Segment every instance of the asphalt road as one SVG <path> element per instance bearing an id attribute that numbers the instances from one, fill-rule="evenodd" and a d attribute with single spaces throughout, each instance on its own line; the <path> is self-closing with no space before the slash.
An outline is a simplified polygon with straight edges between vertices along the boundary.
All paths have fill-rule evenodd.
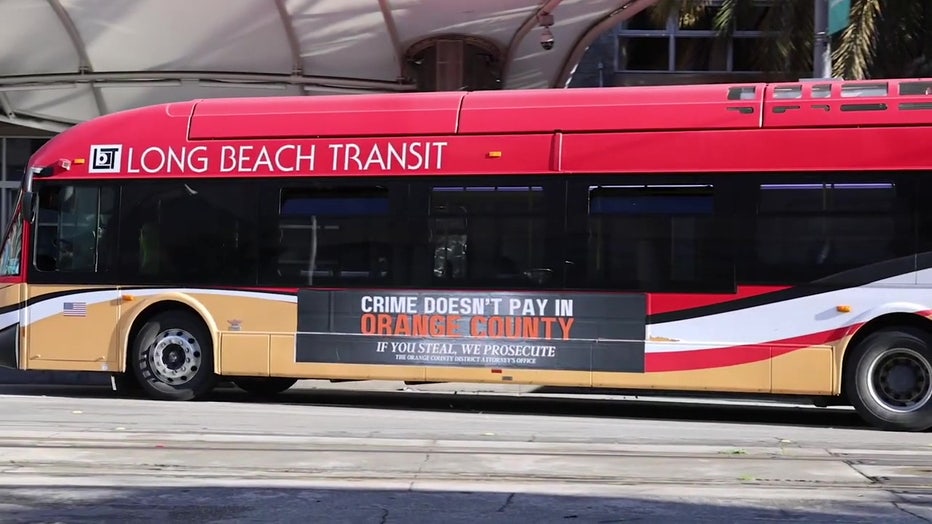
<path id="1" fill-rule="evenodd" d="M 112 397 L 106 389 L 2 386 L 0 398 L 0 522 L 204 522 L 501 523 L 730 522 L 932 522 L 932 433 L 886 433 L 865 427 L 850 410 L 764 404 L 751 405 L 585 398 L 497 397 L 424 393 L 309 390 L 290 392 L 275 401 L 255 401 L 238 392 L 222 391 L 206 402 L 170 403 Z"/>

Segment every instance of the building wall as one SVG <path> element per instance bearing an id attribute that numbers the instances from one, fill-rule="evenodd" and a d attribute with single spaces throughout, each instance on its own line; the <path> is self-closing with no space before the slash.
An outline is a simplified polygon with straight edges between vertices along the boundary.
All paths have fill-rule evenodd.
<path id="1" fill-rule="evenodd" d="M 685 30 L 674 16 L 662 23 L 651 20 L 651 10 L 645 10 L 603 34 L 590 45 L 573 74 L 568 87 L 592 87 L 774 81 L 795 81 L 801 76 L 790 72 L 767 72 L 760 69 L 758 61 L 763 33 L 755 28 L 760 21 L 753 18 L 741 21 L 728 37 L 717 34 L 712 25 L 716 7 L 710 6 L 705 16 Z"/>
<path id="2" fill-rule="evenodd" d="M 15 202 L 16 193 L 22 180 L 25 167 L 29 157 L 43 144 L 47 141 L 47 138 L 39 138 L 23 133 L 22 135 L 0 136 L 0 225 L 5 233 Z"/>

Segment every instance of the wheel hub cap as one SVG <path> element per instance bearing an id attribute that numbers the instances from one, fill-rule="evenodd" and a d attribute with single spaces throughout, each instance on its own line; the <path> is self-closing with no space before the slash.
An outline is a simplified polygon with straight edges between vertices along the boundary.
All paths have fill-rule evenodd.
<path id="1" fill-rule="evenodd" d="M 158 334 L 148 349 L 150 369 L 161 382 L 172 385 L 181 385 L 191 380 L 201 366 L 202 354 L 200 346 L 196 338 L 187 331 L 179 329 L 165 330 Z"/>

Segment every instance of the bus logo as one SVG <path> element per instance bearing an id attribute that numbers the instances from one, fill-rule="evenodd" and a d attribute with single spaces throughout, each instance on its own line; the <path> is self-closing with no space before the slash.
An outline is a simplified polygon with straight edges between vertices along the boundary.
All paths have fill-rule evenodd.
<path id="1" fill-rule="evenodd" d="M 121 167 L 122 145 L 92 145 L 90 155 L 91 160 L 88 173 L 115 173 L 119 172 Z"/>

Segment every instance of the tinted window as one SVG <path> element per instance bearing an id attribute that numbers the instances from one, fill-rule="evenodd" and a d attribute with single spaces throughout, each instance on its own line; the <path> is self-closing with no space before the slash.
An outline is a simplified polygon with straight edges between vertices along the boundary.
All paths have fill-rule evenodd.
<path id="1" fill-rule="evenodd" d="M 38 189 L 38 212 L 35 224 L 35 233 L 33 263 L 39 272 L 78 273 L 103 273 L 112 269 L 115 240 L 115 229 L 110 226 L 116 203 L 116 190 L 111 187 L 46 185 Z"/>
<path id="2" fill-rule="evenodd" d="M 871 182 L 791 183 L 766 183 L 758 185 L 756 228 L 752 266 L 748 280 L 760 283 L 799 283 L 812 281 L 864 266 L 908 255 L 914 252 L 914 246 L 909 193 L 891 180 L 879 180 Z"/>
<path id="3" fill-rule="evenodd" d="M 318 186 L 306 188 L 286 188 L 281 191 L 276 242 L 270 242 L 272 282 L 292 286 L 343 285 L 349 286 L 385 283 L 391 279 L 391 255 L 395 246 L 392 241 L 392 222 L 389 217 L 389 190 L 383 186 L 359 187 Z"/>
<path id="4" fill-rule="evenodd" d="M 247 182 L 180 180 L 171 181 L 127 183 L 123 191 L 120 253 L 122 276 L 126 281 L 202 284 L 255 284 L 257 272 L 257 241 L 255 192 Z"/>
<path id="5" fill-rule="evenodd" d="M 547 263 L 546 243 L 549 235 L 546 225 L 548 211 L 543 186 L 434 186 L 430 193 L 430 240 L 433 257 L 432 273 L 435 285 L 469 285 L 495 287 L 506 286 L 526 287 L 550 284 L 554 278 L 554 271 Z M 550 209 L 553 214 L 562 210 Z"/>
<path id="6" fill-rule="evenodd" d="M 733 285 L 731 259 L 727 256 L 729 237 L 727 227 L 717 227 L 714 192 L 711 185 L 686 185 L 590 186 L 588 192 L 589 203 L 588 238 L 588 286 L 630 290 L 657 291 L 684 291 L 729 288 Z"/>

